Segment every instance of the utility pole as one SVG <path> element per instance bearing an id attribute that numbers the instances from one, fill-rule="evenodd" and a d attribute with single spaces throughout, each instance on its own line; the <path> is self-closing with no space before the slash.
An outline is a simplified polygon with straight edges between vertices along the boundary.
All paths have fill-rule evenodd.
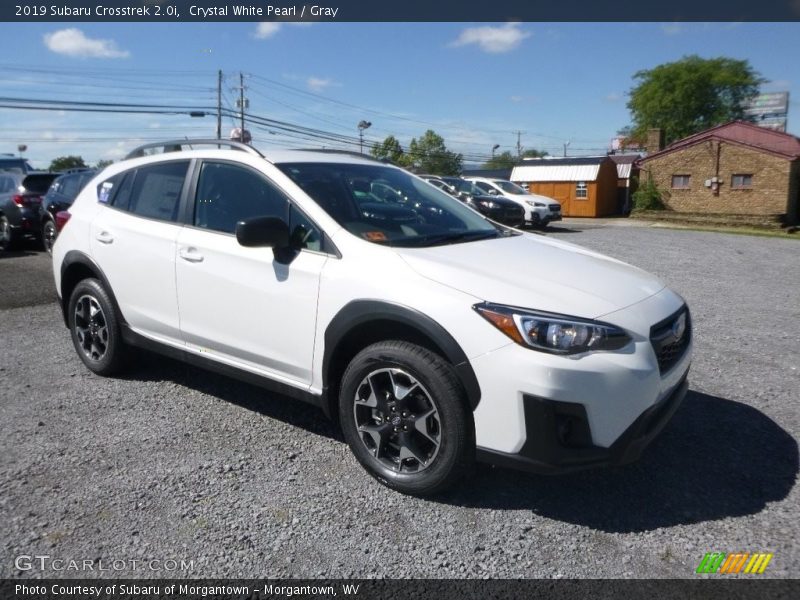
<path id="1" fill-rule="evenodd" d="M 563 156 L 566 157 L 567 157 L 567 149 L 570 145 L 571 143 L 572 142 L 568 141 L 563 144 Z"/>
<path id="2" fill-rule="evenodd" d="M 222 86 L 223 74 L 221 69 L 219 69 L 218 72 L 217 99 L 217 116 L 216 135 L 216 139 L 221 139 L 221 135 L 222 117 L 221 113 L 222 105 Z"/>
<path id="3" fill-rule="evenodd" d="M 521 131 L 517 131 L 517 146 L 518 160 L 521 160 L 522 155 L 521 135 L 526 132 Z"/>
<path id="4" fill-rule="evenodd" d="M 245 106 L 244 89 L 244 81 L 243 74 L 244 73 L 240 72 L 240 119 L 241 123 L 240 125 L 242 132 L 242 136 L 244 136 L 245 125 L 244 114 Z"/>

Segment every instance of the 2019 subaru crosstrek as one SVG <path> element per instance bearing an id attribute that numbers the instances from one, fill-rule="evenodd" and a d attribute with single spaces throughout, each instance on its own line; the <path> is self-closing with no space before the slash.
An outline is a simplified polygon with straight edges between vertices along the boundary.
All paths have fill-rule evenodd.
<path id="1" fill-rule="evenodd" d="M 475 459 L 547 472 L 626 462 L 635 458 L 666 423 L 684 396 L 691 357 L 691 321 L 683 298 L 641 270 L 577 246 L 494 224 L 448 195 L 403 170 L 353 155 L 307 151 L 280 151 L 265 156 L 250 146 L 214 140 L 211 148 L 201 150 L 199 142 L 168 142 L 164 147 L 195 147 L 120 161 L 96 176 L 80 193 L 52 252 L 56 287 L 76 351 L 88 368 L 103 376 L 124 369 L 129 346 L 144 347 L 234 375 L 319 406 L 340 424 L 348 444 L 365 469 L 387 486 L 411 494 L 434 494 L 457 482 Z"/>

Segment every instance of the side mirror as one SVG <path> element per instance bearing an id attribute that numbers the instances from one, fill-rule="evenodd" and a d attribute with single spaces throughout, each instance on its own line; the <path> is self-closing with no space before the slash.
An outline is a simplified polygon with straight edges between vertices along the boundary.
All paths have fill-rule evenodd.
<path id="1" fill-rule="evenodd" d="M 289 229 L 287 223 L 281 218 L 263 216 L 250 218 L 238 222 L 235 231 L 238 243 L 245 247 L 272 247 L 276 249 L 289 247 Z"/>
<path id="2" fill-rule="evenodd" d="M 490 189 L 488 192 L 489 195 L 495 196 L 499 195 L 498 191 L 494 189 Z"/>

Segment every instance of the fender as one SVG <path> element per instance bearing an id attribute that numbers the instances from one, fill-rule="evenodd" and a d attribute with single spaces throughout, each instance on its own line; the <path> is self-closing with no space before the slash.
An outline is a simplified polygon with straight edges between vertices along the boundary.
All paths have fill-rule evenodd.
<path id="1" fill-rule="evenodd" d="M 371 321 L 388 321 L 403 325 L 424 335 L 434 342 L 453 366 L 459 379 L 465 390 L 470 407 L 474 410 L 479 404 L 481 393 L 477 378 L 463 350 L 446 329 L 428 316 L 412 308 L 403 305 L 377 300 L 355 300 L 344 306 L 329 323 L 324 334 L 324 353 L 322 366 L 323 384 L 326 395 L 330 385 L 330 368 L 332 359 L 340 342 L 355 328 Z"/>
<path id="2" fill-rule="evenodd" d="M 127 322 L 118 304 L 112 288 L 107 278 L 100 267 L 86 254 L 77 250 L 71 250 L 65 255 L 61 265 L 61 276 L 60 281 L 62 289 L 57 290 L 61 302 L 62 314 L 66 326 L 69 327 L 67 311 L 69 299 L 62 294 L 66 271 L 73 265 L 78 264 L 84 266 L 89 270 L 100 280 L 110 297 L 115 309 L 121 320 L 121 324 L 127 326 Z"/>

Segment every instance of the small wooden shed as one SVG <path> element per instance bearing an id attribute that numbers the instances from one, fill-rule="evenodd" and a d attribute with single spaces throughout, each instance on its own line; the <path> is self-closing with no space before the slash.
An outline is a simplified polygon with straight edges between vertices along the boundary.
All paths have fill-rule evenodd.
<path id="1" fill-rule="evenodd" d="M 609 157 L 605 156 L 526 159 L 512 170 L 511 181 L 519 184 L 533 193 L 550 197 L 560 202 L 563 216 L 584 217 L 600 217 L 618 214 L 617 197 L 617 167 Z"/>

